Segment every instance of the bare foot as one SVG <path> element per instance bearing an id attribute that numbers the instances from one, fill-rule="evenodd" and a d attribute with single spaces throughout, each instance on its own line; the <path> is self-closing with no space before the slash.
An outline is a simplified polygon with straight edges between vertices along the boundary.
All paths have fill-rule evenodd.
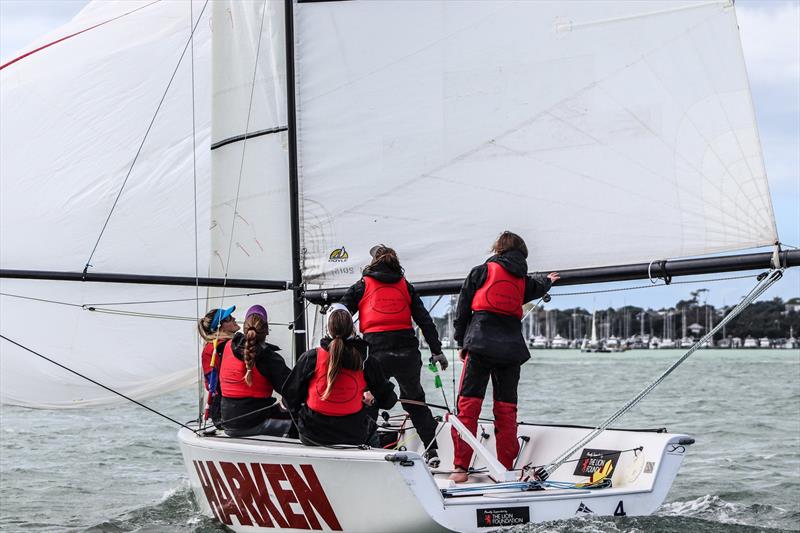
<path id="1" fill-rule="evenodd" d="M 464 483 L 468 481 L 468 475 L 467 471 L 461 468 L 455 468 L 453 472 L 449 477 L 449 481 L 450 480 L 456 483 Z"/>

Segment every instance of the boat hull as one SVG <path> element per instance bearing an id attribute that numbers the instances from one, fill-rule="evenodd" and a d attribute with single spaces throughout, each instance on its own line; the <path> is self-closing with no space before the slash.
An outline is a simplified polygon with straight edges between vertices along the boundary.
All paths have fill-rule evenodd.
<path id="1" fill-rule="evenodd" d="M 275 530 L 288 531 L 312 530 L 366 532 L 383 531 L 486 531 L 532 522 L 541 522 L 590 515 L 627 516 L 650 515 L 663 503 L 691 440 L 687 436 L 653 432 L 609 430 L 590 445 L 590 452 L 555 471 L 550 479 L 568 482 L 584 482 L 589 478 L 575 475 L 577 465 L 586 462 L 593 452 L 618 452 L 611 489 L 551 489 L 525 492 L 516 488 L 501 489 L 484 474 L 475 474 L 471 483 L 456 486 L 447 480 L 447 473 L 432 474 L 422 460 L 416 435 L 406 435 L 408 451 L 373 449 L 338 449 L 306 447 L 293 440 L 262 437 L 244 439 L 200 435 L 183 428 L 178 435 L 192 489 L 202 512 L 238 532 Z M 540 457 L 551 457 L 588 432 L 589 428 L 558 426 L 520 426 L 520 435 L 529 439 L 523 446 L 517 465 L 545 463 Z M 444 468 L 449 470 L 452 453 L 448 424 L 438 439 Z M 493 428 L 484 426 L 484 445 L 493 450 Z M 472 467 L 481 470 L 484 466 L 478 458 Z M 635 454 L 627 450 L 639 446 L 643 449 Z"/>

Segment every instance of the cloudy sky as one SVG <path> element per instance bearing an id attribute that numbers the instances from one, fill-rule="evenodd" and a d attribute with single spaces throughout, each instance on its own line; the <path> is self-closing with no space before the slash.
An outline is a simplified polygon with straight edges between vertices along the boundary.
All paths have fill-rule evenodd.
<path id="1" fill-rule="evenodd" d="M 746 63 L 748 69 L 776 218 L 781 240 L 789 245 L 800 246 L 800 1 L 738 0 L 736 5 Z M 57 28 L 77 13 L 88 2 L 80 0 L 0 0 L 0 60 L 4 61 L 26 51 L 26 46 L 40 36 Z M 575 297 L 555 297 L 549 306 L 563 308 L 576 306 L 593 307 L 618 306 L 626 304 L 655 307 L 671 305 L 700 286 L 710 289 L 708 301 L 716 305 L 732 304 L 753 286 L 753 280 L 725 281 L 698 285 L 685 285 Z M 784 299 L 800 295 L 800 268 L 790 269 L 787 277 L 764 297 L 780 296 Z M 590 290 L 641 285 L 641 281 L 580 288 Z M 566 293 L 578 288 L 563 288 Z"/>

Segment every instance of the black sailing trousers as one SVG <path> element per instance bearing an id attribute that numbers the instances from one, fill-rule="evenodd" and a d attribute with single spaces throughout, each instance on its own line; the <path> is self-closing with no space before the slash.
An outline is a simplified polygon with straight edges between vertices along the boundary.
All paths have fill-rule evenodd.
<path id="1" fill-rule="evenodd" d="M 378 360 L 387 379 L 394 377 L 399 386 L 400 391 L 399 398 L 404 399 L 425 402 L 425 393 L 420 380 L 422 366 L 421 355 L 417 347 L 388 350 L 376 350 L 370 349 L 369 356 Z M 403 409 L 408 413 L 415 428 L 426 448 L 430 445 L 430 449 L 436 449 L 435 435 L 437 423 L 428 407 L 423 405 L 415 405 L 403 403 Z"/>

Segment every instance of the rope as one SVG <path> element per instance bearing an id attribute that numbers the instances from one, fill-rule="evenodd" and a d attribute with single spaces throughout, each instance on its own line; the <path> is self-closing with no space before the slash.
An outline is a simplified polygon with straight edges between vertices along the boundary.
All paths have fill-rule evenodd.
<path id="1" fill-rule="evenodd" d="M 698 341 L 681 357 L 675 362 L 655 380 L 601 424 L 550 463 L 541 469 L 544 479 L 551 474 L 567 461 L 567 459 L 599 435 L 615 421 L 637 404 L 654 389 L 668 376 L 725 325 L 753 302 L 782 277 L 784 269 L 778 269 L 763 273 L 758 278 L 759 282 L 720 322 Z"/>
<path id="2" fill-rule="evenodd" d="M 184 298 L 157 300 L 127 301 L 123 302 L 114 302 L 92 303 L 80 304 L 60 301 L 8 293 L 0 292 L 0 296 L 4 296 L 55 304 L 62 305 L 86 308 L 105 306 L 137 305 L 144 304 L 173 303 L 206 300 L 210 300 L 224 298 L 223 296 L 212 296 L 189 298 Z M 283 291 L 277 290 L 269 290 L 229 295 L 230 298 L 239 297 L 251 297 L 257 295 L 274 293 Z"/>
<path id="3" fill-rule="evenodd" d="M 95 253 L 123 191 L 141 152 L 168 92 L 176 75 L 189 46 L 193 41 L 193 36 L 208 3 L 208 0 L 206 0 L 200 13 L 197 22 L 193 27 L 189 38 L 186 43 L 154 113 L 124 179 L 101 230 L 83 270 L 84 276 L 91 265 L 91 261 Z"/>
<path id="4" fill-rule="evenodd" d="M 99 306 L 112 306 L 148 304 L 185 302 L 192 301 L 221 299 L 226 297 L 224 296 L 212 296 L 198 297 L 200 296 L 193 298 L 183 298 L 156 300 L 127 301 L 119 302 L 106 302 L 90 304 L 86 304 L 84 305 Z M 277 289 L 267 290 L 230 295 L 226 296 L 232 298 L 241 297 L 251 297 L 257 295 L 269 294 L 284 291 Z"/>
<path id="5" fill-rule="evenodd" d="M 67 306 L 76 307 L 83 307 L 83 305 L 79 304 L 60 301 L 42 298 L 32 297 L 0 292 L 0 296 L 3 296 L 28 300 Z"/>
<path id="6" fill-rule="evenodd" d="M 45 360 L 65 370 L 102 388 L 131 402 L 179 426 L 191 430 L 188 426 L 150 407 L 111 388 L 54 360 L 43 355 L 1 334 L 0 337 L 8 342 L 13 344 L 24 350 Z"/>
<path id="7" fill-rule="evenodd" d="M 190 35 L 191 47 L 191 69 L 192 125 L 192 160 L 193 194 L 194 237 L 195 281 L 195 314 L 198 322 L 200 318 L 200 311 L 199 300 L 200 296 L 199 275 L 199 242 L 197 196 L 196 138 L 196 115 L 195 110 L 196 102 L 195 93 L 194 46 L 193 35 Z M 202 420 L 204 412 L 204 397 L 202 357 L 202 347 L 201 338 L 196 335 L 197 368 L 198 388 L 198 423 Z M 194 20 L 193 13 L 193 1 L 189 0 L 190 12 L 190 28 L 193 27 Z"/>

